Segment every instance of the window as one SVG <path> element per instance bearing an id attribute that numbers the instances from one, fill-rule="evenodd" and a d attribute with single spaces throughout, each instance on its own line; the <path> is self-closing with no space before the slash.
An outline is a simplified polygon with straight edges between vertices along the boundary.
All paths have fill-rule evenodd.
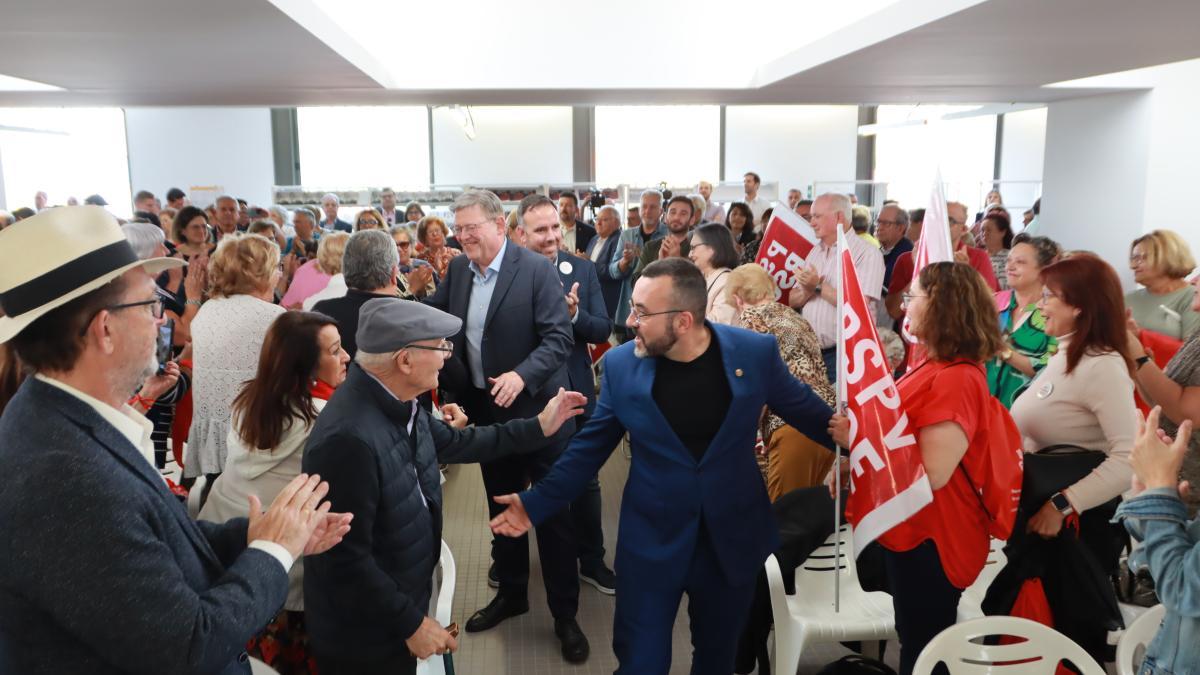
<path id="1" fill-rule="evenodd" d="M 34 196 L 39 191 L 47 192 L 49 205 L 65 205 L 72 196 L 81 204 L 90 194 L 100 194 L 109 204 L 109 210 L 116 215 L 129 218 L 133 213 L 127 156 L 124 113 L 118 108 L 0 108 L 0 167 L 4 184 L 4 202 L 8 210 L 34 205 Z"/>
<path id="2" fill-rule="evenodd" d="M 302 181 L 306 186 L 333 189 L 388 187 L 396 189 L 425 188 L 429 182 L 429 133 L 427 109 L 422 106 L 392 106 L 388 107 L 301 107 L 297 109 L 299 150 Z"/>
<path id="3" fill-rule="evenodd" d="M 596 106 L 595 116 L 596 182 L 604 187 L 625 183 L 638 187 L 652 186 L 662 182 L 675 186 L 695 185 L 701 179 L 714 182 L 719 173 L 720 155 L 720 106 Z"/>
<path id="4" fill-rule="evenodd" d="M 985 115 L 949 120 L 940 120 L 943 115 L 972 109 L 976 106 L 879 106 L 876 121 L 881 127 L 876 136 L 875 180 L 888 182 L 887 198 L 897 200 L 906 209 L 927 207 L 935 173 L 940 168 L 947 200 L 964 202 L 972 218 L 981 206 L 993 177 L 994 167 L 996 115 Z M 888 127 L 888 125 L 924 120 L 929 120 L 924 124 Z"/>

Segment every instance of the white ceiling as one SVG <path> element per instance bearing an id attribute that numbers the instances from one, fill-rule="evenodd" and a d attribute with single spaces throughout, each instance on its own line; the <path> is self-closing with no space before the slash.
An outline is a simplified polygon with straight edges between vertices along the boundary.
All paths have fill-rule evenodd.
<path id="1" fill-rule="evenodd" d="M 618 0 L 606 5 L 516 0 L 477 11 L 474 0 L 451 3 L 385 3 L 381 0 L 106 0 L 5 0 L 0 33 L 0 74 L 58 86 L 66 91 L 0 92 L 0 105 L 272 105 L 398 104 L 789 103 L 1041 102 L 1107 91 L 1101 88 L 1047 88 L 1048 84 L 1200 57 L 1200 2 L 1193 0 L 873 0 L 848 13 L 837 0 L 765 0 L 737 5 L 713 0 L 670 0 L 652 4 Z M 729 17 L 746 6 L 746 16 Z"/>

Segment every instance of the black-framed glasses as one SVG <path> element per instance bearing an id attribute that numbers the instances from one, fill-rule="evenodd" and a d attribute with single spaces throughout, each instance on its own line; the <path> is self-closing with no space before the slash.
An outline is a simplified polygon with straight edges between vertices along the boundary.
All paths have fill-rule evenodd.
<path id="1" fill-rule="evenodd" d="M 634 319 L 634 326 L 640 326 L 645 318 L 661 315 L 681 312 L 686 310 L 678 309 L 672 309 L 655 312 L 650 312 L 646 313 L 640 312 L 636 309 L 631 309 L 631 315 Z"/>
<path id="2" fill-rule="evenodd" d="M 443 352 L 447 356 L 451 356 L 454 350 L 453 343 L 447 339 L 443 339 L 437 346 L 429 346 L 413 344 L 408 345 L 403 349 L 414 349 Z"/>
<path id="3" fill-rule="evenodd" d="M 84 325 L 80 332 L 81 337 L 87 334 L 87 327 L 100 311 L 106 311 L 113 312 L 134 307 L 149 306 L 153 317 L 157 320 L 161 319 L 164 314 L 164 300 L 160 296 L 153 299 L 135 302 L 106 306 L 99 309 L 96 313 L 92 315 Z"/>

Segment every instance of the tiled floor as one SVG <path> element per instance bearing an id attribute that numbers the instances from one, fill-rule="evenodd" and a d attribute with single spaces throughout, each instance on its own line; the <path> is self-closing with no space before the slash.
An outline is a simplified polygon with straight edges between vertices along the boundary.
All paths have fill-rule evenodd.
<path id="1" fill-rule="evenodd" d="M 459 651 L 454 660 L 456 672 L 465 675 L 541 675 L 558 674 L 587 675 L 612 673 L 617 666 L 611 646 L 614 599 L 585 584 L 581 588 L 578 620 L 591 645 L 591 658 L 583 665 L 570 665 L 561 658 L 541 583 L 536 551 L 531 551 L 530 613 L 507 620 L 489 632 L 461 635 Z M 444 487 L 446 522 L 444 536 L 454 554 L 458 573 L 452 617 L 462 627 L 471 614 L 488 603 L 496 592 L 487 586 L 486 575 L 490 560 L 490 539 L 481 475 L 478 465 L 459 465 L 451 468 Z M 621 493 L 628 473 L 628 462 L 623 453 L 617 450 L 601 470 L 607 561 L 611 567 L 616 535 Z M 672 675 L 688 673 L 692 662 L 686 604 L 682 604 L 675 624 Z M 837 644 L 815 646 L 805 654 L 799 673 L 814 673 L 826 664 L 849 652 Z M 888 646 L 887 661 L 895 668 L 897 651 L 894 643 Z"/>

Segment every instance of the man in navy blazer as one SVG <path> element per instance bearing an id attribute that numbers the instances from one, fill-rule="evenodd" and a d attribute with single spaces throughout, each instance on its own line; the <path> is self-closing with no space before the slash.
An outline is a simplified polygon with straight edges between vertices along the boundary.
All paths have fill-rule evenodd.
<path id="1" fill-rule="evenodd" d="M 617 317 L 616 313 L 619 302 L 624 279 L 612 273 L 611 264 L 617 253 L 620 242 L 619 232 L 621 223 L 619 210 L 611 205 L 606 205 L 597 212 L 596 221 L 597 236 L 590 241 L 585 251 L 586 255 L 595 265 L 607 314 L 611 322 L 623 321 L 624 317 Z"/>
<path id="2" fill-rule="evenodd" d="M 682 594 L 688 593 L 694 654 L 691 673 L 729 674 L 733 670 L 738 638 L 752 600 L 757 574 L 778 543 L 777 528 L 754 455 L 755 429 L 764 404 L 814 441 L 833 448 L 827 429 L 833 411 L 788 372 L 774 337 L 703 321 L 707 290 L 701 272 L 686 259 L 672 258 L 647 265 L 634 289 L 628 326 L 636 332 L 635 340 L 607 352 L 599 402 L 590 421 L 574 438 L 551 472 L 527 491 L 498 498 L 510 508 L 492 521 L 493 532 L 513 536 L 559 511 L 575 498 L 628 430 L 633 458 L 623 499 L 616 559 L 617 593 L 613 645 L 621 674 L 666 674 L 670 669 L 672 629 Z"/>
<path id="3" fill-rule="evenodd" d="M 489 424 L 536 415 L 559 390 L 571 386 L 566 365 L 573 345 L 572 326 L 562 286 L 551 263 L 543 256 L 506 241 L 504 208 L 497 196 L 487 190 L 469 190 L 460 194 L 451 207 L 455 215 L 455 231 L 465 253 L 452 259 L 443 280 L 427 303 L 462 319 L 464 329 L 452 338 L 455 352 L 444 368 L 443 386 L 478 424 Z M 564 512 L 544 520 L 538 527 L 538 549 L 549 606 L 565 660 L 584 662 L 590 649 L 576 622 L 579 588 L 575 541 L 569 513 Z M 529 544 L 527 538 L 513 539 L 498 537 L 493 548 L 500 591 L 489 605 L 475 613 L 465 625 L 468 632 L 488 630 L 507 618 L 528 612 Z M 494 517 L 501 509 L 490 497 L 511 493 L 546 475 L 576 427 L 571 423 L 563 426 L 556 440 L 543 449 L 481 464 L 489 508 Z"/>
<path id="4" fill-rule="evenodd" d="M 99 206 L 54 208 L 7 228 L 0 254 L 0 343 L 7 342 L 25 367 L 33 371 L 0 415 L 0 463 L 12 478 L 0 492 L 0 527 L 6 542 L 0 573 L 0 672 L 30 674 L 87 673 L 189 673 L 250 674 L 244 645 L 281 610 L 288 590 L 288 569 L 301 555 L 326 551 L 349 530 L 348 518 L 328 513 L 327 485 L 302 474 L 282 491 L 265 514 L 253 499 L 250 516 L 221 524 L 193 521 L 152 463 L 151 423 L 125 403 L 138 386 L 157 371 L 156 346 L 163 308 L 153 277 L 183 262 L 164 259 L 138 260 L 116 221 Z"/>
<path id="5" fill-rule="evenodd" d="M 589 345 L 606 341 L 611 333 L 612 323 L 605 309 L 595 265 L 589 260 L 573 255 L 562 249 L 561 224 L 554 202 L 542 195 L 536 194 L 525 197 L 518 207 L 518 219 L 525 247 L 542 254 L 555 265 L 565 293 L 565 300 L 572 323 L 574 346 L 567 363 L 571 390 L 584 394 L 587 399 L 585 413 L 575 422 L 580 429 L 592 413 L 595 405 L 595 382 Z M 581 579 L 606 594 L 615 594 L 615 576 L 604 562 L 604 549 L 601 493 L 598 478 L 593 477 L 583 494 L 572 503 L 571 513 L 578 545 Z"/>

